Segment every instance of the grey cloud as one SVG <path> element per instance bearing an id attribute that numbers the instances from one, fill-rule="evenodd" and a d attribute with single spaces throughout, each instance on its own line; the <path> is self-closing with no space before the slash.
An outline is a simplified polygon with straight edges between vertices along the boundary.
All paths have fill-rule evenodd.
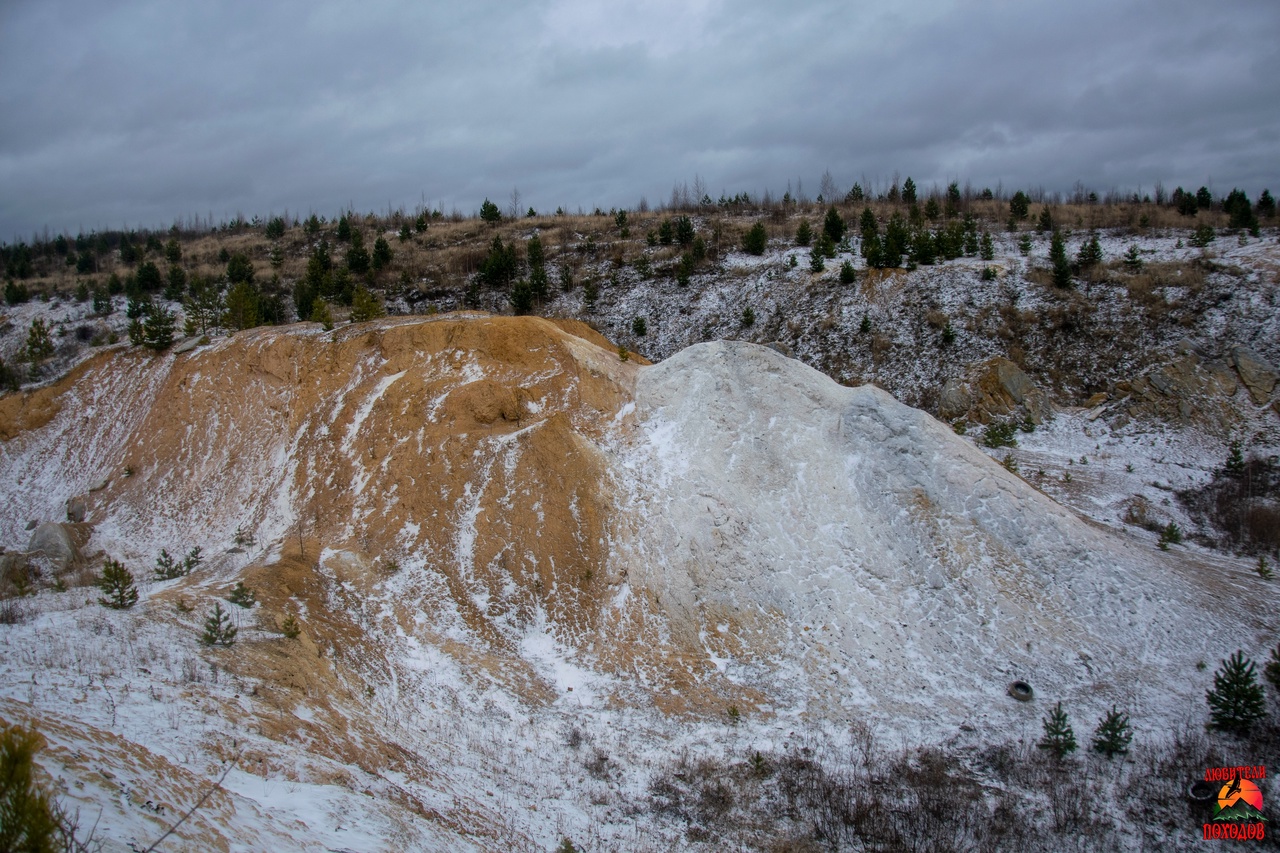
<path id="1" fill-rule="evenodd" d="M 428 202 L 473 212 L 486 195 L 504 203 L 512 186 L 539 209 L 664 201 L 674 181 L 701 176 L 713 193 L 781 189 L 799 178 L 813 195 L 824 168 L 842 185 L 911 174 L 922 187 L 950 180 L 1067 190 L 1078 179 L 1101 190 L 1155 182 L 1280 189 L 1272 148 L 1280 127 L 1273 43 L 1280 16 L 1275 3 L 1231 0 L 1211 6 L 1179 0 L 966 3 L 810 2 L 795 10 L 764 2 L 642 3 L 615 10 L 577 0 L 548 0 L 534 4 L 165 3 L 11 2 L 0 17 L 0 240 L 37 230 L 166 225 L 177 216 L 314 210 L 330 214 L 346 203 L 364 210 Z"/>

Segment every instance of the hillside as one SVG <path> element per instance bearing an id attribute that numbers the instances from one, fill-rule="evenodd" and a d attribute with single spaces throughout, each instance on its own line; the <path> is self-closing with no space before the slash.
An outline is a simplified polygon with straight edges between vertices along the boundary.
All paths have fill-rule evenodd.
<path id="1" fill-rule="evenodd" d="M 151 840 L 236 758 L 222 790 L 178 834 L 209 849 L 551 849 L 565 836 L 592 849 L 664 849 L 683 840 L 761 846 L 806 832 L 803 816 L 765 823 L 744 789 L 726 808 L 674 818 L 657 805 L 691 777 L 672 762 L 763 754 L 774 762 L 816 747 L 834 772 L 852 760 L 861 732 L 876 732 L 879 753 L 961 740 L 974 747 L 1037 737 L 1044 709 L 1060 699 L 1084 725 L 1114 703 L 1129 710 L 1142 732 L 1170 731 L 1201 711 L 1212 663 L 1240 646 L 1257 657 L 1276 641 L 1280 594 L 1239 561 L 1193 546 L 1160 552 L 1149 535 L 1089 521 L 999 464 L 952 428 L 870 386 L 847 388 L 796 360 L 748 342 L 699 343 L 650 366 L 579 322 L 470 313 L 382 320 L 325 331 L 317 324 L 257 328 L 157 357 L 109 346 L 51 384 L 2 397 L 0 544 L 24 549 L 30 522 L 58 521 L 84 501 L 83 560 L 63 568 L 44 563 L 37 596 L 10 598 L 0 636 L 0 718 L 35 721 L 51 742 L 44 765 L 115 847 Z M 142 602 L 123 612 L 100 607 L 87 581 L 106 555 L 123 561 L 138 579 Z M 258 605 L 246 610 L 225 603 L 240 629 L 234 646 L 206 648 L 197 641 L 206 615 L 240 581 L 256 591 Z M 1064 411 L 1017 454 L 1074 453 L 1084 415 Z M 178 556 L 199 546 L 205 559 L 189 576 L 151 580 L 161 548 Z M 1022 704 L 1005 693 L 1014 678 L 1031 683 L 1036 699 Z M 1145 828 L 1111 826 L 1114 843 L 1134 846 Z M 1085 504 L 1115 483 L 1094 483 L 1076 496 Z M 281 633 L 288 616 L 302 629 L 295 639 Z"/>

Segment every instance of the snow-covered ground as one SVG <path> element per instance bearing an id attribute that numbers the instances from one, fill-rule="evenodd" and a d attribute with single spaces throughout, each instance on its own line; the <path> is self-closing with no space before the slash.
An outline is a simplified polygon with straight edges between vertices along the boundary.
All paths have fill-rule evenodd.
<path id="1" fill-rule="evenodd" d="M 744 756 L 812 747 L 851 762 L 860 725 L 891 745 L 1038 737 L 1045 704 L 1060 700 L 1082 721 L 1118 704 L 1144 733 L 1169 731 L 1201 712 L 1216 661 L 1242 646 L 1257 658 L 1276 640 L 1280 593 L 1253 573 L 1253 562 L 1187 544 L 1162 553 L 1153 534 L 1121 523 L 1127 501 L 1143 494 L 1161 517 L 1191 526 L 1171 492 L 1202 483 L 1225 459 L 1222 439 L 1197 428 L 1138 421 L 1114 428 L 1085 409 L 1066 407 L 1008 449 L 993 450 L 872 387 L 844 388 L 796 360 L 743 342 L 683 346 L 706 337 L 782 338 L 812 364 L 855 349 L 862 315 L 895 344 L 883 363 L 850 361 L 849 371 L 911 397 L 1000 349 L 957 321 L 956 350 L 945 354 L 909 304 L 957 317 L 1011 300 L 1029 312 L 1053 304 L 1054 295 L 1028 283 L 1013 240 L 998 235 L 1000 278 L 983 283 L 974 258 L 850 288 L 810 279 L 803 249 L 727 258 L 728 276 L 605 290 L 597 315 L 626 339 L 632 316 L 648 316 L 650 333 L 634 348 L 666 360 L 624 375 L 614 353 L 573 340 L 578 374 L 561 363 L 501 373 L 501 384 L 533 390 L 517 422 L 457 423 L 473 442 L 454 456 L 422 439 L 423 426 L 456 415 L 442 402 L 497 375 L 483 346 L 467 351 L 462 319 L 451 352 L 394 352 L 351 331 L 323 336 L 314 326 L 254 332 L 182 355 L 132 360 L 68 395 L 45 432 L 0 443 L 1 528 L 15 547 L 29 518 L 54 518 L 65 501 L 132 459 L 141 476 L 114 484 L 89 546 L 132 561 L 143 601 L 124 613 L 98 607 L 93 588 L 49 589 L 17 603 L 27 618 L 0 627 L 0 719 L 35 721 L 50 742 L 42 763 L 111 850 L 143 849 L 237 760 L 217 793 L 178 834 L 203 850 L 549 850 L 567 836 L 586 849 L 659 850 L 685 845 L 684 828 L 643 810 L 653 777 L 681 756 Z M 521 507 L 537 487 L 517 479 L 557 413 L 571 417 L 583 442 L 564 455 L 597 458 L 608 517 L 604 594 L 572 601 L 599 609 L 593 633 L 552 606 L 506 609 L 528 580 L 491 574 L 521 548 L 484 548 L 487 516 Z M 1274 245 L 1222 246 L 1217 260 L 1240 265 L 1255 287 L 1196 320 L 1201 339 L 1246 343 L 1276 361 L 1278 319 L 1268 300 Z M 242 631 L 235 648 L 205 650 L 196 640 L 209 603 L 242 577 L 279 587 L 308 629 L 298 642 L 280 636 L 262 608 L 233 611 Z M 288 562 L 293 536 L 319 536 L 305 509 L 327 490 L 350 498 L 330 543 L 310 551 L 314 569 Z M 206 566 L 183 581 L 149 581 L 149 559 L 173 543 L 206 547 Z M 232 389 L 216 410 L 157 414 L 151 406 L 184 376 L 192 398 L 214 386 Z M 42 311 L 74 330 L 86 307 L 34 303 L 9 309 L 5 348 Z M 306 353 L 331 341 L 340 381 L 311 404 L 295 371 L 330 363 Z M 442 491 L 458 475 L 467 481 L 438 514 L 406 515 L 416 493 Z M 1276 452 L 1276 416 L 1260 408 L 1247 414 L 1255 449 Z M 1141 238 L 1149 261 L 1199 257 L 1170 236 Z M 133 460 L 165 417 L 182 451 Z M 395 542 L 400 572 L 380 575 L 370 555 Z M 1034 684 L 1037 702 L 1015 703 L 1004 691 L 1015 677 Z M 259 541 L 232 552 L 232 532 L 250 517 Z M 502 533 L 542 555 L 535 524 Z M 1160 330 L 1130 367 L 1141 368 L 1170 332 Z M 759 329 L 742 331 L 736 318 L 753 303 Z M 1103 251 L 1116 258 L 1130 238 L 1108 235 Z M 419 321 L 395 317 L 377 327 L 412 329 Z M 1115 286 L 1105 297 L 1121 313 L 1125 298 Z M 446 546 L 431 545 L 430 529 L 447 529 Z M 554 508 L 532 501 L 539 526 Z M 431 463 L 404 475 L 414 453 Z M 567 512 L 586 519 L 591 509 L 572 501 Z M 1011 453 L 1018 476 L 997 464 Z"/>

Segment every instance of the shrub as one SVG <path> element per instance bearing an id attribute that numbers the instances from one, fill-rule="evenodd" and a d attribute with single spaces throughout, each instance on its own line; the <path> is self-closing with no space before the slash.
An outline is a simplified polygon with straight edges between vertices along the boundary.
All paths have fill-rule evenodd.
<path id="1" fill-rule="evenodd" d="M 221 609 L 220 603 L 215 602 L 215 606 L 206 619 L 204 625 L 204 629 L 200 637 L 200 642 L 207 646 L 220 645 L 226 647 L 233 645 L 237 630 L 231 623 L 230 615 Z"/>
<path id="2" fill-rule="evenodd" d="M 743 239 L 743 248 L 747 253 L 755 255 L 761 255 L 765 252 L 767 245 L 767 232 L 762 222 L 756 222 Z"/>
<path id="3" fill-rule="evenodd" d="M 1222 667 L 1214 674 L 1214 688 L 1206 693 L 1206 699 L 1209 706 L 1212 728 L 1238 735 L 1246 735 L 1254 724 L 1266 716 L 1263 687 L 1256 681 L 1256 666 L 1253 661 L 1244 657 L 1242 650 L 1237 650 L 1230 659 L 1222 662 Z"/>
<path id="4" fill-rule="evenodd" d="M 1037 744 L 1038 748 L 1051 752 L 1058 759 L 1064 758 L 1067 754 L 1076 750 L 1077 746 L 1073 732 L 1060 700 L 1054 708 L 1042 721 L 1044 735 Z"/>
<path id="5" fill-rule="evenodd" d="M 127 609 L 132 607 L 138 602 L 138 593 L 132 574 L 119 562 L 111 558 L 107 558 L 101 575 L 94 582 L 105 595 L 98 600 L 101 605 L 114 609 Z"/>

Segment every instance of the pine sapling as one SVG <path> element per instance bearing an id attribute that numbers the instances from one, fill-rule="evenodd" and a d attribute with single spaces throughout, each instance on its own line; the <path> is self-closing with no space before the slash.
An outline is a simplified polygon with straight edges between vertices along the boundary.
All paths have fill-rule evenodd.
<path id="1" fill-rule="evenodd" d="M 105 562 L 102 574 L 96 579 L 96 585 L 103 591 L 104 596 L 99 598 L 99 604 L 114 609 L 127 609 L 132 607 L 138 602 L 138 593 L 132 574 L 118 561 L 108 558 Z"/>
<path id="2" fill-rule="evenodd" d="M 1265 555 L 1260 555 L 1256 567 L 1256 571 L 1259 577 L 1265 580 L 1270 580 L 1274 578 L 1274 574 L 1268 563 Z"/>
<path id="3" fill-rule="evenodd" d="M 281 632 L 286 638 L 295 639 L 300 635 L 301 629 L 295 617 L 291 613 L 285 617 L 280 627 Z"/>
<path id="4" fill-rule="evenodd" d="M 1254 724 L 1266 716 L 1263 686 L 1257 683 L 1255 662 L 1244 657 L 1242 650 L 1237 650 L 1214 675 L 1214 688 L 1206 693 L 1207 702 L 1210 708 L 1211 728 L 1239 735 L 1247 734 Z"/>
<path id="5" fill-rule="evenodd" d="M 1076 750 L 1077 746 L 1072 728 L 1068 721 L 1067 715 L 1059 701 L 1050 713 L 1042 722 L 1044 735 L 1037 745 L 1041 749 L 1050 751 L 1057 759 L 1061 759 L 1070 753 Z"/>
<path id="6" fill-rule="evenodd" d="M 203 633 L 200 638 L 201 643 L 208 646 L 218 645 L 231 646 L 234 642 L 237 631 L 236 627 L 231 624 L 231 615 L 221 609 L 220 603 L 215 602 L 215 606 L 205 621 Z"/>
<path id="7" fill-rule="evenodd" d="M 1128 715 L 1119 711 L 1113 706 L 1095 730 L 1093 738 L 1093 749 L 1111 758 L 1118 754 L 1126 754 L 1132 739 L 1132 734 Z"/>
<path id="8" fill-rule="evenodd" d="M 256 598 L 254 593 L 251 588 L 246 587 L 242 581 L 238 581 L 228 597 L 228 601 L 241 607 L 248 609 L 253 607 L 256 602 Z"/>

